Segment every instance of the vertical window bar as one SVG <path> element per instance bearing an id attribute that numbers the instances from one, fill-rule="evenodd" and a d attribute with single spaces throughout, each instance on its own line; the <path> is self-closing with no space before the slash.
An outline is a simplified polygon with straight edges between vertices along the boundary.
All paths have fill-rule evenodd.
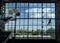
<path id="1" fill-rule="evenodd" d="M 43 2 L 42 4 L 42 26 L 41 24 L 42 30 L 41 32 L 42 36 L 42 40 L 43 38 L 43 31 L 42 33 L 43 29 Z"/>

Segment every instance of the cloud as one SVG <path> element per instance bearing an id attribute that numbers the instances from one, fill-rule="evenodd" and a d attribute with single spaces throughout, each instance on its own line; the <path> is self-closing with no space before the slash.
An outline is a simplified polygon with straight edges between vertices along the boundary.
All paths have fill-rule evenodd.
<path id="1" fill-rule="evenodd" d="M 28 12 L 32 12 L 33 14 L 30 17 L 33 17 L 33 18 L 40 18 L 41 17 L 41 13 L 39 13 L 39 12 L 41 12 L 42 8 L 30 8 L 30 9 L 25 10 L 26 13 L 28 13 Z M 36 13 L 35 13 L 36 12 Z M 38 12 L 38 13 L 37 13 Z"/>
<path id="2" fill-rule="evenodd" d="M 34 13 L 33 17 L 32 15 L 29 17 L 34 18 L 41 18 L 41 13 Z"/>
<path id="3" fill-rule="evenodd" d="M 31 8 L 24 11 L 28 13 L 29 12 L 41 12 L 41 9 L 43 8 Z"/>
<path id="4" fill-rule="evenodd" d="M 48 14 L 48 17 L 50 18 L 52 18 L 50 17 L 55 18 L 55 14 L 53 12 L 52 14 Z"/>
<path id="5" fill-rule="evenodd" d="M 42 12 L 42 8 L 31 8 L 26 10 L 24 11 L 26 12 Z M 43 12 L 51 12 L 51 8 L 43 8 Z"/>
<path id="6" fill-rule="evenodd" d="M 32 8 L 25 10 L 26 13 L 31 12 L 33 13 L 34 14 L 29 17 L 37 18 L 41 18 L 41 16 L 42 8 Z M 46 12 L 51 12 L 51 8 L 43 8 L 43 12 L 44 12 L 43 16 L 46 16 Z M 54 13 L 50 14 L 52 13 L 47 13 L 47 17 L 49 18 L 53 17 L 51 18 L 55 18 L 55 14 Z"/>
<path id="7" fill-rule="evenodd" d="M 43 12 L 51 12 L 51 8 L 43 8 Z"/>

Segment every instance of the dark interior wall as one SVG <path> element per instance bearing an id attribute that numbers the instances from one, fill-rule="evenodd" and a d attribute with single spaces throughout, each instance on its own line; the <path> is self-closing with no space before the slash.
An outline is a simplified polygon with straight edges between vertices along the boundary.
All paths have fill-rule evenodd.
<path id="1" fill-rule="evenodd" d="M 56 3 L 56 37 L 59 42 L 60 40 L 60 1 Z"/>
<path id="2" fill-rule="evenodd" d="M 60 1 L 58 0 L 42 0 L 36 1 L 38 0 L 31 0 L 33 1 L 29 0 L 30 1 L 26 0 L 19 0 L 19 1 L 17 0 L 16 1 L 16 2 L 18 2 L 22 1 L 20 2 L 56 2 L 56 23 L 55 21 L 56 25 L 56 36 L 57 40 L 59 40 L 60 42 Z M 12 1 L 11 0 L 9 1 L 6 2 L 10 2 Z M 15 2 L 15 1 L 16 0 L 13 1 L 12 2 Z M 2 22 L 1 20 L 0 24 Z M 1 8 L 0 7 L 0 9 L 1 9 Z M 4 28 L 4 25 L 3 26 Z M 1 26 L 0 25 L 0 27 L 1 27 Z"/>
<path id="3" fill-rule="evenodd" d="M 5 4 L 2 0 L 0 0 L 0 31 L 2 30 L 3 32 L 5 29 L 4 30 L 5 26 L 4 20 L 1 19 L 2 18 L 5 16 L 2 12 L 1 7 L 2 5 L 6 5 Z"/>
<path id="4" fill-rule="evenodd" d="M 60 0 L 58 0 L 7 0 L 7 2 L 56 2 Z M 5 0 L 5 2 L 6 2 L 6 1 Z"/>

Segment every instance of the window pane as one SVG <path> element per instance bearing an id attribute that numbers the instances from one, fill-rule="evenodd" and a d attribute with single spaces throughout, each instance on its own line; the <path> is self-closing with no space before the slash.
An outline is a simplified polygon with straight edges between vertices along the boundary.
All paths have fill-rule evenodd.
<path id="1" fill-rule="evenodd" d="M 6 7 L 5 15 L 6 14 L 5 16 L 7 17 L 11 17 L 17 20 L 15 21 L 16 20 L 11 21 L 9 20 L 10 21 L 5 24 L 5 29 L 6 31 L 10 30 L 8 31 L 13 31 L 14 33 L 14 30 L 17 32 L 15 33 L 17 38 L 18 36 L 20 39 L 23 38 L 27 38 L 28 40 L 28 38 L 32 39 L 30 38 L 35 39 L 43 39 L 41 38 L 46 39 L 55 39 L 55 3 L 5 3 L 7 4 L 5 5 Z M 18 16 L 17 17 L 15 13 L 14 13 L 11 15 L 8 14 L 9 9 L 10 10 L 13 10 L 15 8 L 15 4 L 18 6 L 16 6 L 18 10 L 18 12 L 21 14 Z M 41 5 L 43 4 L 43 6 Z M 16 26 L 15 24 L 16 22 Z M 17 28 L 15 28 L 15 27 L 16 27 Z"/>

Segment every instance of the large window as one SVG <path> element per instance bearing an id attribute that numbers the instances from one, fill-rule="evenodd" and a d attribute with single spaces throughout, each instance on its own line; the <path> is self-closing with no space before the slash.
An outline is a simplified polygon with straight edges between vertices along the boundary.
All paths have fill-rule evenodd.
<path id="1" fill-rule="evenodd" d="M 15 36 L 16 38 L 25 39 L 55 39 L 55 3 L 16 3 L 16 6 L 15 5 L 15 3 L 6 3 L 5 7 L 6 5 L 6 13 L 5 11 L 6 17 L 12 16 L 12 18 L 17 18 L 15 19 L 17 20 L 10 21 L 5 24 L 5 29 L 6 31 L 10 31 L 15 34 L 17 35 Z M 8 11 L 14 9 L 16 7 L 20 13 L 22 15 L 18 16 L 15 17 L 15 14 L 10 15 L 9 16 Z M 16 22 L 16 26 L 15 24 Z M 14 33 L 14 31 L 15 31 L 15 32 Z"/>

